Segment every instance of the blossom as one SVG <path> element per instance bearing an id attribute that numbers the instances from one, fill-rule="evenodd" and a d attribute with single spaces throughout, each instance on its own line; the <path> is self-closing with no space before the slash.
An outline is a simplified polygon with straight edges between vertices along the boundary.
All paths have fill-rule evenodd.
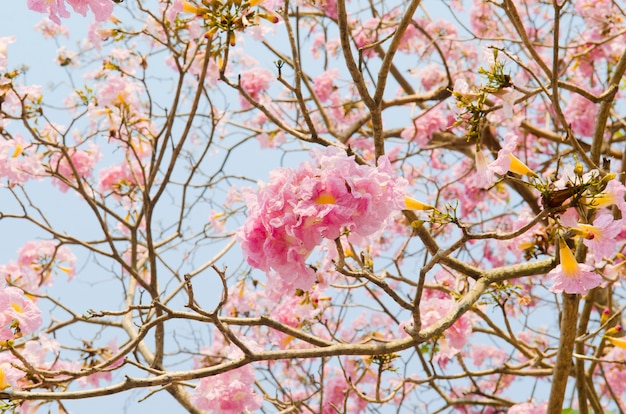
<path id="1" fill-rule="evenodd" d="M 593 254 L 596 262 L 601 261 L 603 257 L 609 257 L 614 252 L 616 247 L 615 238 L 621 231 L 621 220 L 614 220 L 612 214 L 601 214 L 594 220 L 593 225 L 579 223 L 578 227 L 582 232 L 583 242 L 590 250 Z"/>
<path id="2" fill-rule="evenodd" d="M 85 377 L 81 377 L 78 381 L 79 386 L 84 387 L 90 385 L 95 388 L 100 387 L 100 381 L 110 382 L 112 378 L 112 373 L 110 369 L 121 366 L 124 362 L 124 358 L 119 358 L 109 365 L 108 364 L 108 369 L 96 372 Z M 117 344 L 117 338 L 114 338 L 108 342 L 106 346 L 98 349 L 96 355 L 90 362 L 90 364 L 84 364 L 84 368 L 91 368 L 93 365 L 105 363 L 119 353 L 119 348 Z"/>
<path id="3" fill-rule="evenodd" d="M 75 274 L 75 268 L 76 258 L 70 249 L 66 246 L 61 246 L 50 240 L 42 240 L 38 241 L 28 241 L 18 252 L 18 264 L 22 273 L 26 274 L 34 271 L 38 277 L 30 277 L 27 279 L 34 283 L 35 279 L 41 285 L 51 283 L 52 279 L 51 275 L 55 264 L 57 269 L 67 274 L 70 281 Z M 36 286 L 25 284 L 25 288 L 29 290 L 36 290 Z"/>
<path id="4" fill-rule="evenodd" d="M 262 68 L 257 68 L 240 73 L 240 84 L 242 88 L 254 101 L 258 101 L 263 91 L 267 90 L 271 81 L 276 77 L 269 70 Z M 253 106 L 242 96 L 240 96 L 240 102 L 242 109 L 248 109 Z"/>
<path id="5" fill-rule="evenodd" d="M 513 153 L 517 145 L 517 136 L 512 133 L 508 133 L 503 137 L 504 145 L 499 151 L 496 160 L 489 164 L 489 169 L 500 175 L 504 175 L 509 171 L 522 175 L 525 175 L 529 177 L 535 177 L 538 175 L 533 171 L 523 162 L 516 157 Z"/>
<path id="6" fill-rule="evenodd" d="M 18 333 L 17 338 L 23 334 L 29 334 L 34 332 L 42 323 L 41 312 L 34 302 L 27 298 L 21 289 L 13 287 L 6 287 L 0 291 L 0 326 L 5 327 L 10 326 L 16 328 Z M 0 340 L 5 340 L 14 339 L 13 335 L 7 338 L 3 334 Z"/>
<path id="7" fill-rule="evenodd" d="M 485 156 L 482 150 L 477 150 L 475 153 L 475 165 L 476 171 L 473 177 L 473 185 L 478 188 L 489 188 L 494 184 L 495 178 L 493 172 L 489 167 Z"/>
<path id="8" fill-rule="evenodd" d="M 510 90 L 512 91 L 507 91 L 498 95 L 502 101 L 503 111 L 505 118 L 509 119 L 513 117 L 513 107 L 516 101 L 521 95 L 514 90 Z"/>
<path id="9" fill-rule="evenodd" d="M 86 17 L 87 10 L 91 9 L 97 21 L 104 21 L 112 14 L 114 3 L 110 0 L 67 0 L 67 3 L 71 5 L 74 11 Z M 65 7 L 65 0 L 27 0 L 27 7 L 31 10 L 43 13 L 48 13 L 51 20 L 60 26 L 61 23 L 60 18 L 69 18 L 70 14 Z"/>
<path id="10" fill-rule="evenodd" d="M 27 0 L 27 7 L 31 10 L 36 11 L 42 13 L 48 13 L 51 20 L 57 24 L 61 25 L 60 17 L 66 18 L 71 17 L 65 6 L 65 0 Z"/>
<path id="11" fill-rule="evenodd" d="M 432 63 L 427 65 L 420 69 L 415 74 L 420 80 L 421 83 L 425 90 L 431 90 L 437 86 L 445 85 L 446 79 L 446 75 L 445 71 L 440 64 Z"/>
<path id="12" fill-rule="evenodd" d="M 590 289 L 597 287 L 602 281 L 602 277 L 598 274 L 594 272 L 592 267 L 583 263 L 578 263 L 572 252 L 563 239 L 559 239 L 560 264 L 548 273 L 548 278 L 554 282 L 549 290 L 555 293 L 584 294 Z"/>
<path id="13" fill-rule="evenodd" d="M 598 116 L 599 106 L 578 94 L 572 93 L 564 110 L 564 113 L 575 135 L 578 136 L 590 137 L 594 134 L 595 124 Z"/>
<path id="14" fill-rule="evenodd" d="M 98 173 L 98 183 L 99 192 L 107 196 L 110 194 L 114 199 L 118 201 L 129 211 L 134 211 L 138 208 L 137 206 L 141 201 L 141 189 L 143 188 L 145 171 L 140 163 L 134 160 L 129 160 L 121 163 L 100 169 Z"/>
<path id="15" fill-rule="evenodd" d="M 261 396 L 254 391 L 254 367 L 247 365 L 242 367 L 211 377 L 201 379 L 190 397 L 191 403 L 203 410 L 211 410 L 212 412 L 226 414 L 239 414 L 243 412 L 256 410 L 260 408 L 263 400 Z"/>
<path id="16" fill-rule="evenodd" d="M 87 11 L 90 9 L 93 13 L 95 17 L 96 21 L 100 22 L 106 20 L 111 16 L 113 9 L 114 3 L 110 0 L 66 0 L 72 7 L 74 11 L 84 16 L 86 16 Z"/>
<path id="17" fill-rule="evenodd" d="M 365 411 L 368 402 L 351 392 L 351 386 L 346 379 L 346 374 L 340 370 L 329 368 L 325 374 L 326 380 L 323 385 L 324 400 L 320 412 L 323 414 L 334 414 L 338 412 L 337 407 L 345 408 L 347 412 L 357 414 Z"/>
<path id="18" fill-rule="evenodd" d="M 65 27 L 60 26 L 56 24 L 49 19 L 45 18 L 35 25 L 35 29 L 39 31 L 46 38 L 54 38 L 62 35 L 69 38 L 69 30 Z"/>
<path id="19" fill-rule="evenodd" d="M 444 131 L 454 123 L 453 119 L 450 115 L 446 115 L 443 111 L 431 110 L 421 114 L 414 119 L 412 125 L 407 127 L 402 131 L 400 136 L 407 141 L 412 141 L 421 147 L 428 145 L 433 136 L 434 133 Z"/>
<path id="20" fill-rule="evenodd" d="M 19 381 L 25 376 L 25 372 L 14 365 L 20 366 L 21 364 L 17 358 L 8 352 L 2 352 L 0 355 L 0 389 L 4 389 L 10 387 L 15 389 L 19 389 Z"/>
<path id="21" fill-rule="evenodd" d="M 334 83 L 339 77 L 339 70 L 336 68 L 331 68 L 313 79 L 313 90 L 315 94 L 322 103 L 328 101 L 337 88 L 335 87 Z"/>
<path id="22" fill-rule="evenodd" d="M 61 191 L 65 192 L 70 188 L 69 185 L 78 185 L 79 182 L 91 176 L 92 171 L 96 163 L 101 157 L 101 153 L 96 145 L 91 145 L 90 150 L 84 150 L 75 148 L 71 148 L 64 154 L 60 152 L 53 152 L 50 156 L 49 164 L 51 169 L 54 173 L 56 179 L 52 182 L 59 187 Z"/>
<path id="23" fill-rule="evenodd" d="M 546 402 L 538 404 L 531 402 L 522 403 L 511 406 L 507 412 L 509 414 L 543 414 L 547 412 L 547 404 Z"/>
<path id="24" fill-rule="evenodd" d="M 626 190 L 626 187 L 617 180 L 614 179 L 609 181 L 603 192 L 592 197 L 589 201 L 590 206 L 597 208 L 605 207 L 611 205 L 616 205 L 621 212 L 623 217 L 626 217 L 626 203 L 624 200 L 624 194 Z"/>
<path id="25" fill-rule="evenodd" d="M 457 354 L 465 345 L 471 336 L 472 330 L 471 321 L 467 313 L 459 318 L 456 322 L 445 331 L 443 336 L 439 338 L 437 342 L 439 349 L 435 358 L 443 362 Z M 420 306 L 422 327 L 426 328 L 438 322 L 455 307 L 456 302 L 448 298 L 442 298 L 432 297 L 421 301 Z"/>
<path id="26" fill-rule="evenodd" d="M 41 179 L 44 172 L 43 166 L 41 165 L 40 158 L 34 150 L 23 139 L 21 135 L 15 134 L 12 140 L 0 140 L 0 177 L 7 179 L 9 185 L 16 184 L 22 184 L 34 178 Z"/>
<path id="27" fill-rule="evenodd" d="M 8 64 L 7 54 L 8 50 L 8 44 L 15 42 L 16 38 L 15 36 L 10 36 L 8 37 L 1 37 L 0 40 L 0 71 L 5 70 Z"/>
<path id="28" fill-rule="evenodd" d="M 304 263 L 313 250 L 324 239 L 336 239 L 344 232 L 353 233 L 358 236 L 368 236 L 379 230 L 392 211 L 404 208 L 404 190 L 407 184 L 403 178 L 396 177 L 387 158 L 381 156 L 377 167 L 358 165 L 339 148 L 329 148 L 310 152 L 317 164 L 304 163 L 296 170 L 285 168 L 272 171 L 269 184 L 260 184 L 259 194 L 247 196 L 248 218 L 237 234 L 245 256 L 249 264 L 268 273 L 272 269 L 285 283 L 285 288 L 299 288 L 308 291 L 315 279 L 314 271 Z"/>
<path id="29" fill-rule="evenodd" d="M 626 392 L 626 371 L 621 363 L 616 363 L 613 361 L 622 361 L 626 360 L 626 349 L 623 347 L 615 346 L 608 351 L 602 358 L 606 362 L 602 362 L 602 367 L 604 371 L 604 376 L 608 384 L 616 395 L 621 396 Z"/>

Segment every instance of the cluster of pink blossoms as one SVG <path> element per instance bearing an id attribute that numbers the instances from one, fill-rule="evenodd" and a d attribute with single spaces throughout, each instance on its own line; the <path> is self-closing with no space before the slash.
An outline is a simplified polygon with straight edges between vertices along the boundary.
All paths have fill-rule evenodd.
<path id="1" fill-rule="evenodd" d="M 387 158 L 379 158 L 377 167 L 359 165 L 342 150 L 334 147 L 310 151 L 316 163 L 305 162 L 297 169 L 282 168 L 271 172 L 269 184 L 262 184 L 258 194 L 249 195 L 246 200 L 249 213 L 248 219 L 238 231 L 238 239 L 249 264 L 268 273 L 272 270 L 280 277 L 286 289 L 298 288 L 308 290 L 315 281 L 315 273 L 305 262 L 313 250 L 324 239 L 335 239 L 344 233 L 353 233 L 359 236 L 368 236 L 378 231 L 392 212 L 404 208 L 404 195 L 407 184 L 406 180 L 395 175 Z"/>
<path id="2" fill-rule="evenodd" d="M 75 273 L 75 268 L 76 258 L 69 248 L 65 246 L 60 246 L 50 240 L 44 240 L 40 241 L 31 241 L 26 243 L 18 252 L 18 258 L 17 263 L 11 260 L 6 265 L 0 265 L 0 284 L 7 282 L 13 286 L 17 286 L 26 291 L 33 293 L 39 292 L 39 286 L 50 285 L 53 281 L 53 273 L 60 271 L 66 274 L 71 279 Z"/>
<path id="3" fill-rule="evenodd" d="M 60 18 L 68 18 L 70 15 L 66 8 L 65 2 L 72 6 L 73 10 L 85 17 L 89 9 L 93 12 L 97 21 L 105 21 L 112 13 L 114 4 L 112 0 L 27 0 L 27 7 L 31 10 L 42 13 L 48 13 L 51 20 L 60 25 L 61 23 Z"/>
<path id="4" fill-rule="evenodd" d="M 250 97 L 255 101 L 259 101 L 261 98 L 261 94 L 269 88 L 271 82 L 275 79 L 275 75 L 267 69 L 261 68 L 256 68 L 244 72 L 241 74 L 240 81 L 241 86 Z M 252 105 L 242 96 L 240 96 L 240 102 L 242 109 L 246 110 L 252 108 Z"/>
<path id="5" fill-rule="evenodd" d="M 250 364 L 213 376 L 202 378 L 190 396 L 191 403 L 200 409 L 207 410 L 213 413 L 236 414 L 258 410 L 262 406 L 263 397 L 255 392 L 255 378 L 254 367 Z M 218 334 L 211 347 L 204 348 L 201 353 L 207 357 L 219 355 L 219 359 L 225 358 L 229 360 L 239 360 L 243 355 L 241 350 L 233 346 L 226 346 L 222 337 Z M 255 353 L 263 350 L 256 342 L 244 339 L 244 344 Z M 206 359 L 196 359 L 196 369 L 205 366 Z"/>
<path id="6" fill-rule="evenodd" d="M 5 341 L 12 340 L 21 336 L 33 333 L 42 323 L 41 311 L 34 302 L 25 295 L 23 290 L 13 287 L 5 287 L 0 290 L 0 341 Z"/>
<path id="7" fill-rule="evenodd" d="M 53 279 L 52 273 L 57 270 L 64 272 L 71 278 L 75 271 L 74 267 L 76 259 L 67 246 L 59 246 L 51 240 L 27 242 L 18 252 L 18 260 L 0 266 L 0 341 L 12 340 L 35 332 L 42 323 L 41 312 L 33 299 L 27 296 L 25 292 L 33 293 L 38 292 L 40 286 L 50 284 Z"/>

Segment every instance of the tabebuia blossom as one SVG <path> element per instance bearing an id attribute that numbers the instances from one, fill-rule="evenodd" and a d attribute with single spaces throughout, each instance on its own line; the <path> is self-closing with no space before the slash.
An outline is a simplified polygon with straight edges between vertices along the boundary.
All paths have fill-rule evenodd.
<path id="1" fill-rule="evenodd" d="M 41 158 L 37 153 L 35 147 L 24 141 L 23 137 L 18 133 L 10 140 L 0 139 L 0 186 L 7 184 L 9 186 L 23 184 L 32 179 L 41 179 L 44 173 L 44 169 L 41 163 Z"/>
<path id="2" fill-rule="evenodd" d="M 543 414 L 547 412 L 547 403 L 545 402 L 537 404 L 533 402 L 522 403 L 511 406 L 507 412 L 509 414 Z"/>
<path id="3" fill-rule="evenodd" d="M 11 340 L 22 335 L 33 333 L 42 323 L 41 312 L 32 300 L 27 297 L 21 289 L 13 287 L 6 287 L 0 290 L 0 341 L 4 341 Z"/>
<path id="4" fill-rule="evenodd" d="M 114 3 L 110 0 L 66 0 L 78 14 L 85 16 L 87 12 L 90 8 L 97 21 L 104 21 L 112 14 Z M 61 24 L 60 18 L 69 18 L 70 14 L 67 10 L 65 4 L 65 0 L 27 0 L 27 7 L 31 10 L 43 13 L 48 13 L 50 19 L 57 24 Z"/>
<path id="5" fill-rule="evenodd" d="M 241 73 L 240 82 L 242 89 L 255 101 L 259 101 L 261 94 L 269 88 L 271 81 L 276 77 L 269 70 L 262 68 L 255 68 Z M 240 96 L 240 102 L 242 109 L 249 109 L 253 106 L 242 96 Z"/>
<path id="6" fill-rule="evenodd" d="M 59 152 L 53 152 L 49 155 L 48 166 L 51 172 L 55 177 L 53 184 L 57 185 L 62 192 L 66 192 L 71 184 L 78 186 L 80 182 L 87 178 L 91 177 L 94 166 L 101 157 L 101 153 L 96 145 L 90 145 L 88 150 L 72 148 L 63 153 Z"/>
<path id="7" fill-rule="evenodd" d="M 238 239 L 249 264 L 272 275 L 271 269 L 281 278 L 286 288 L 299 288 L 307 291 L 315 281 L 314 271 L 305 263 L 315 247 L 325 239 L 335 239 L 345 233 L 354 233 L 359 236 L 367 236 L 377 232 L 393 211 L 405 208 L 404 195 L 407 184 L 406 180 L 395 175 L 388 159 L 384 156 L 379 158 L 377 167 L 357 164 L 352 156 L 347 156 L 344 150 L 335 147 L 310 151 L 315 163 L 305 162 L 296 169 L 282 168 L 271 172 L 269 184 L 260 183 L 258 194 L 249 194 L 246 199 L 249 215 L 245 223 L 238 231 Z"/>
<path id="8" fill-rule="evenodd" d="M 17 262 L 12 260 L 5 264 L 0 264 L 0 287 L 5 286 L 7 284 L 17 287 L 31 293 L 38 293 L 41 286 L 50 285 L 54 279 L 53 274 L 60 271 L 66 274 L 70 280 L 75 275 L 75 268 L 76 258 L 72 252 L 67 246 L 59 245 L 50 240 L 43 240 L 39 241 L 28 241 L 18 252 Z"/>
<path id="9" fill-rule="evenodd" d="M 14 43 L 17 37 L 14 36 L 9 36 L 5 37 L 0 37 L 0 70 L 4 71 L 7 67 L 8 63 L 8 57 L 7 59 L 8 51 L 8 44 Z"/>
<path id="10" fill-rule="evenodd" d="M 593 255 L 596 262 L 600 262 L 605 257 L 609 257 L 616 251 L 616 238 L 622 230 L 621 220 L 614 220 L 612 214 L 599 214 L 594 221 L 593 225 L 578 223 L 578 228 L 582 231 L 583 242 L 589 249 Z"/>
<path id="11" fill-rule="evenodd" d="M 451 327 L 447 329 L 441 337 L 437 340 L 438 350 L 434 357 L 434 361 L 444 364 L 458 353 L 463 348 L 470 338 L 472 331 L 472 326 L 469 314 L 465 314 L 458 319 Z M 438 322 L 456 306 L 456 302 L 452 299 L 432 297 L 422 301 L 420 304 L 422 328 L 425 328 Z"/>
<path id="12" fill-rule="evenodd" d="M 114 3 L 110 0 L 66 0 L 72 7 L 74 11 L 84 16 L 86 16 L 88 10 L 92 11 L 95 17 L 96 21 L 103 21 L 107 19 L 112 14 Z"/>
<path id="13" fill-rule="evenodd" d="M 559 237 L 559 244 L 560 264 L 548 273 L 548 276 L 553 283 L 549 290 L 554 293 L 585 294 L 589 290 L 598 286 L 602 281 L 602 277 L 594 271 L 593 267 L 583 263 L 578 263 L 574 255 L 564 240 Z"/>
<path id="14" fill-rule="evenodd" d="M 190 399 L 193 404 L 201 409 L 209 410 L 214 413 L 231 414 L 238 414 L 244 412 L 248 412 L 259 409 L 261 407 L 263 399 L 260 395 L 254 392 L 254 370 L 252 366 L 248 365 L 246 366 L 211 377 L 201 379 Z"/>
<path id="15" fill-rule="evenodd" d="M 313 90 L 320 101 L 321 102 L 325 102 L 331 100 L 331 96 L 337 91 L 337 87 L 334 82 L 339 78 L 340 74 L 338 68 L 331 68 L 314 78 L 313 83 Z"/>
<path id="16" fill-rule="evenodd" d="M 253 365 L 247 365 L 213 376 L 200 379 L 195 389 L 190 396 L 190 402 L 200 409 L 207 410 L 212 413 L 229 414 L 237 414 L 254 411 L 262 407 L 263 397 L 255 391 L 255 374 Z M 202 351 L 208 356 L 217 354 L 225 356 L 227 360 L 235 360 L 241 358 L 243 354 L 241 350 L 232 346 L 227 348 L 220 339 L 216 339 L 213 343 L 211 348 L 206 348 Z M 249 340 L 244 340 L 245 345 L 256 353 L 262 349 L 256 342 Z M 197 359 L 198 367 L 204 366 L 210 359 Z M 219 334 L 216 338 L 220 338 Z"/>

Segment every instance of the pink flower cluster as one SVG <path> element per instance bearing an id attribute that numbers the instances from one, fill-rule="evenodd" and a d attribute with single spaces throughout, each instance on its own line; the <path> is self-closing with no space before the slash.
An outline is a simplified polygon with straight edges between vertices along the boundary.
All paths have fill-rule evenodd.
<path id="1" fill-rule="evenodd" d="M 254 411 L 262 407 L 263 397 L 255 392 L 255 374 L 253 365 L 246 365 L 214 376 L 201 379 L 190 397 L 191 402 L 200 409 L 207 410 L 213 413 L 234 414 Z M 243 354 L 240 349 L 233 347 L 226 347 L 224 342 L 219 339 L 221 335 L 217 335 L 212 347 L 203 348 L 202 353 L 211 358 L 211 356 L 220 355 L 220 361 L 224 355 L 229 361 L 241 358 Z M 244 340 L 246 346 L 256 352 L 261 351 L 259 345 L 252 341 Z M 197 367 L 205 366 L 205 360 L 196 360 Z"/>
<path id="2" fill-rule="evenodd" d="M 446 330 L 444 336 L 438 339 L 437 343 L 439 348 L 434 360 L 442 364 L 444 364 L 461 350 L 468 341 L 472 333 L 472 325 L 469 315 L 465 314 L 458 319 L 451 327 Z M 422 301 L 420 305 L 421 315 L 421 320 L 424 328 L 434 324 L 440 320 L 455 307 L 455 301 L 447 298 L 432 297 Z"/>
<path id="3" fill-rule="evenodd" d="M 98 189 L 100 193 L 108 197 L 109 195 L 119 202 L 126 209 L 130 212 L 138 209 L 142 199 L 141 194 L 146 173 L 138 161 L 124 160 L 123 162 L 100 169 L 98 175 Z"/>
<path id="4" fill-rule="evenodd" d="M 254 370 L 252 366 L 249 365 L 212 377 L 201 379 L 191 398 L 191 402 L 200 409 L 208 410 L 215 413 L 234 414 L 256 410 L 261 407 L 263 399 L 260 395 L 254 392 Z"/>
<path id="5" fill-rule="evenodd" d="M 12 340 L 20 337 L 24 335 L 33 333 L 42 323 L 41 312 L 34 302 L 25 295 L 24 291 L 15 287 L 6 287 L 0 290 L 0 341 Z"/>
<path id="6" fill-rule="evenodd" d="M 65 246 L 60 246 L 49 240 L 44 240 L 40 241 L 31 241 L 26 243 L 18 252 L 18 258 L 17 262 L 11 261 L 4 265 L 0 265 L 0 287 L 7 282 L 12 285 L 17 286 L 29 292 L 37 292 L 40 286 L 45 285 L 49 285 L 53 279 L 52 274 L 55 270 L 59 270 L 66 274 L 71 278 L 74 276 L 76 258 L 69 248 Z"/>
<path id="7" fill-rule="evenodd" d="M 315 281 L 315 273 L 304 263 L 312 251 L 324 239 L 335 239 L 345 232 L 367 237 L 378 230 L 393 211 L 403 208 L 406 180 L 396 177 L 387 158 L 382 156 L 377 167 L 358 165 L 353 158 L 346 155 L 344 151 L 337 148 L 327 148 L 311 151 L 316 164 L 305 162 L 297 169 L 282 168 L 271 173 L 269 184 L 262 185 L 258 194 L 248 196 L 246 201 L 249 213 L 248 219 L 238 231 L 238 238 L 248 263 L 252 266 L 267 272 L 269 278 L 271 269 L 281 278 L 285 289 L 294 288 L 309 289 Z"/>
<path id="8" fill-rule="evenodd" d="M 314 78 L 313 83 L 313 90 L 316 95 L 321 102 L 329 101 L 338 88 L 336 87 L 335 82 L 340 76 L 339 70 L 336 68 L 331 68 Z"/>
<path id="9" fill-rule="evenodd" d="M 41 178 L 44 173 L 43 167 L 41 163 L 41 158 L 37 153 L 35 147 L 24 142 L 23 138 L 19 134 L 15 134 L 12 140 L 0 139 L 0 178 L 5 179 L 9 186 L 23 184 L 33 178 Z"/>
<path id="10" fill-rule="evenodd" d="M 240 81 L 241 86 L 250 97 L 255 101 L 259 101 L 262 92 L 268 89 L 271 81 L 275 79 L 275 75 L 267 69 L 261 68 L 258 68 L 246 71 L 241 74 Z M 249 109 L 253 106 L 242 96 L 240 96 L 240 102 L 242 109 Z"/>
<path id="11" fill-rule="evenodd" d="M 112 13 L 114 4 L 112 0 L 27 0 L 27 7 L 31 10 L 43 13 L 48 13 L 51 20 L 60 25 L 61 23 L 60 18 L 70 18 L 70 13 L 66 10 L 65 1 L 72 7 L 74 11 L 86 17 L 89 8 L 93 12 L 97 21 L 105 21 Z"/>
<path id="12" fill-rule="evenodd" d="M 572 93 L 564 110 L 564 113 L 574 133 L 578 136 L 590 137 L 594 134 L 595 124 L 598 115 L 599 105 L 588 100 L 580 95 Z"/>
<path id="13" fill-rule="evenodd" d="M 67 150 L 66 154 L 59 152 L 52 152 L 50 155 L 49 164 L 51 169 L 54 174 L 58 175 L 58 179 L 53 180 L 53 184 L 57 185 L 61 191 L 66 192 L 69 188 L 69 183 L 76 185 L 82 180 L 90 177 L 93 169 L 100 158 L 101 154 L 97 146 L 91 144 L 88 150 L 73 148 Z"/>

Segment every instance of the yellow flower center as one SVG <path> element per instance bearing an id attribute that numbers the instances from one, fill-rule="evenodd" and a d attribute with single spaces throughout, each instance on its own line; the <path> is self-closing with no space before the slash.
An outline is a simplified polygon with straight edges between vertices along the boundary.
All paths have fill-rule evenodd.
<path id="1" fill-rule="evenodd" d="M 318 196 L 315 201 L 318 204 L 335 204 L 336 200 L 333 195 L 327 192 L 323 192 L 318 195 Z"/>

